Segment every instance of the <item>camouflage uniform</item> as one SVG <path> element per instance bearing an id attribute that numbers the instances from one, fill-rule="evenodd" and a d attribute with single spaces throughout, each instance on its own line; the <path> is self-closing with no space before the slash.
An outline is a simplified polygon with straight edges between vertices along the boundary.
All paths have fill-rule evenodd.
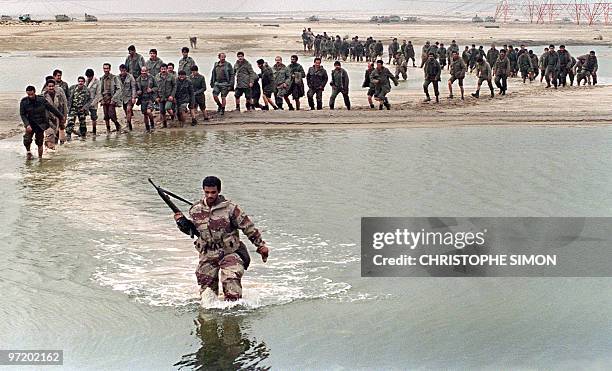
<path id="1" fill-rule="evenodd" d="M 195 62 L 192 57 L 188 56 L 186 57 L 182 57 L 179 61 L 178 71 L 184 70 L 188 77 L 191 73 L 191 69 L 195 64 L 196 66 Z"/>
<path id="2" fill-rule="evenodd" d="M 273 72 L 273 84 L 274 88 L 275 102 L 279 108 L 282 108 L 283 99 L 288 93 L 288 89 L 291 83 L 291 75 L 288 68 L 282 63 L 278 64 L 275 63 L 272 68 Z M 285 84 L 285 86 L 282 85 Z"/>
<path id="3" fill-rule="evenodd" d="M 313 66 L 309 68 L 306 78 L 307 84 L 309 88 L 307 92 L 307 96 L 309 105 L 311 109 L 315 110 L 314 100 L 313 98 L 316 94 L 316 100 L 317 104 L 316 109 L 318 110 L 322 109 L 322 93 L 328 80 L 328 75 L 325 69 L 321 65 L 318 70 Z"/>
<path id="4" fill-rule="evenodd" d="M 220 278 L 225 298 L 231 300 L 241 299 L 242 295 L 241 279 L 249 261 L 246 246 L 240 240 L 239 231 L 240 229 L 257 248 L 265 245 L 260 233 L 255 227 L 252 221 L 241 209 L 237 204 L 219 195 L 218 203 L 209 207 L 204 199 L 192 206 L 189 211 L 192 222 L 201 235 L 195 243 L 196 248 L 199 254 L 199 262 L 196 272 L 197 281 L 202 289 L 209 288 L 218 294 Z"/>
<path id="5" fill-rule="evenodd" d="M 146 65 L 143 57 L 139 53 L 135 53 L 133 57 L 128 55 L 124 63 L 127 68 L 128 73 L 130 73 L 135 79 L 139 77 L 141 72 L 141 68 Z"/>
<path id="6" fill-rule="evenodd" d="M 91 99 L 88 88 L 84 86 L 80 89 L 78 85 L 73 85 L 70 89 L 70 95 L 68 115 L 68 121 L 66 131 L 68 135 L 72 134 L 73 132 L 76 119 L 78 118 L 79 122 L 79 135 L 83 136 L 87 133 L 86 120 L 86 116 L 88 112 Z"/>

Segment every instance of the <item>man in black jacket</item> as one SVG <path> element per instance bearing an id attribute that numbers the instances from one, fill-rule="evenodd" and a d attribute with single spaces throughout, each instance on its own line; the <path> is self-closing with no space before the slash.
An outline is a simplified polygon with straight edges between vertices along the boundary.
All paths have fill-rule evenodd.
<path id="1" fill-rule="evenodd" d="M 36 89 L 32 86 L 28 86 L 26 89 L 27 96 L 23 98 L 20 103 L 20 115 L 25 128 L 25 133 L 23 138 L 23 142 L 27 152 L 27 160 L 32 159 L 31 144 L 34 139 L 38 149 L 38 157 L 42 159 L 43 151 L 44 132 L 49 126 L 49 119 L 46 112 L 50 112 L 58 118 L 63 124 L 66 118 L 42 96 L 36 94 Z"/>

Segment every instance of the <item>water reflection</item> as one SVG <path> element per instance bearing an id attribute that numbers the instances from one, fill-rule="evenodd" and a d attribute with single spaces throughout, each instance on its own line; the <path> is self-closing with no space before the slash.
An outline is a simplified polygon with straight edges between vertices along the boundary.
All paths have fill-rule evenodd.
<path id="1" fill-rule="evenodd" d="M 267 370 L 271 367 L 262 364 L 271 354 L 265 342 L 254 339 L 250 339 L 244 331 L 244 316 L 237 316 L 223 315 L 202 310 L 195 321 L 196 327 L 195 335 L 201 340 L 201 347 L 194 353 L 183 355 L 180 361 L 173 365 L 179 369 L 202 370 L 254 369 L 261 370 Z"/>

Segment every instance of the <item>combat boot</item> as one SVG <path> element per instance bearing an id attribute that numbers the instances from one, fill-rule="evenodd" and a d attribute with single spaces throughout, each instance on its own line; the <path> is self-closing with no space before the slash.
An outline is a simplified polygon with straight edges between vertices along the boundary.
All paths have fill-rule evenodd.
<path id="1" fill-rule="evenodd" d="M 494 95 L 494 91 L 495 90 L 491 89 L 491 96 L 490 94 L 491 98 L 494 98 L 495 94 Z"/>
<path id="2" fill-rule="evenodd" d="M 240 112 L 240 105 L 238 104 L 236 104 L 236 111 L 239 112 Z"/>
<path id="3" fill-rule="evenodd" d="M 383 110 L 383 104 L 381 104 L 383 103 L 379 104 L 379 110 Z"/>
<path id="4" fill-rule="evenodd" d="M 391 106 L 389 102 L 387 100 L 385 103 L 384 101 L 384 105 L 388 111 L 389 110 L 391 109 Z"/>
<path id="5" fill-rule="evenodd" d="M 436 95 L 435 99 L 436 103 L 439 103 L 439 96 Z"/>
<path id="6" fill-rule="evenodd" d="M 293 111 L 294 110 L 294 106 L 289 102 L 287 102 L 289 111 Z"/>
<path id="7" fill-rule="evenodd" d="M 424 98 L 424 102 L 428 102 L 431 101 L 430 95 L 428 94 L 427 93 L 425 100 Z"/>
<path id="8" fill-rule="evenodd" d="M 196 118 L 192 118 L 191 126 L 195 126 L 197 124 L 197 120 Z"/>
<path id="9" fill-rule="evenodd" d="M 470 94 L 475 98 L 479 98 L 479 91 L 475 91 L 477 92 Z"/>

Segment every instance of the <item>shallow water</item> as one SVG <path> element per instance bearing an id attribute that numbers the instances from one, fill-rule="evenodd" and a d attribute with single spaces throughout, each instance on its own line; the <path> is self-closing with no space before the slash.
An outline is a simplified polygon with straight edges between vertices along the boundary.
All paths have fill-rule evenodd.
<path id="1" fill-rule="evenodd" d="M 249 366 L 299 369 L 376 368 L 543 368 L 566 369 L 602 368 L 610 364 L 612 292 L 609 279 L 542 278 L 454 279 L 431 278 L 361 279 L 359 259 L 360 217 L 369 216 L 609 216 L 612 209 L 612 179 L 610 172 L 611 127 L 562 128 L 530 127 L 505 128 L 481 127 L 477 128 L 351 130 L 265 130 L 261 131 L 157 132 L 150 136 L 137 134 L 72 143 L 42 161 L 25 162 L 19 138 L 0 141 L 0 192 L 5 205 L 0 211 L 0 289 L 2 293 L 0 339 L 6 348 L 64 348 L 65 369 L 182 369 Z M 145 179 L 150 176 L 161 185 L 192 200 L 197 200 L 202 177 L 213 173 L 223 178 L 223 193 L 238 202 L 252 217 L 273 250 L 269 262 L 263 265 L 256 254 L 244 280 L 245 298 L 238 306 L 209 302 L 201 309 L 194 274 L 197 258 L 190 239 L 175 229 L 170 212 Z"/>

